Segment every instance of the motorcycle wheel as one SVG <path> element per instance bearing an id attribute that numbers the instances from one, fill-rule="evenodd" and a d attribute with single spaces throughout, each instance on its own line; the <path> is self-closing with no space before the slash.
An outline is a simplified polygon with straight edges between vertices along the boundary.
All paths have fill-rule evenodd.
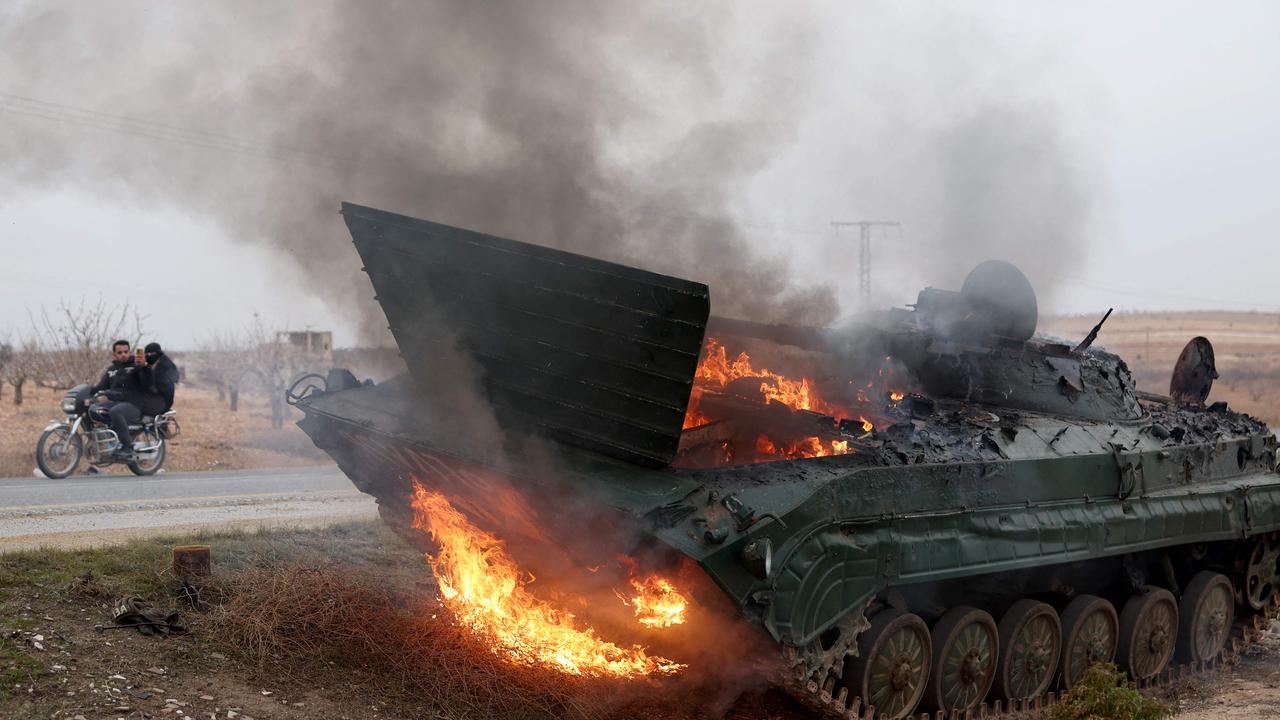
<path id="1" fill-rule="evenodd" d="M 164 440 L 148 432 L 140 432 L 134 441 L 135 446 L 142 444 L 158 443 L 157 449 L 148 453 L 137 455 L 137 459 L 126 464 L 134 474 L 140 476 L 152 476 L 162 468 L 166 453 L 166 444 Z"/>
<path id="2" fill-rule="evenodd" d="M 73 435 L 66 426 L 44 431 L 38 439 L 36 458 L 38 468 L 47 477 L 53 479 L 64 479 L 76 470 L 83 454 L 82 438 L 77 434 Z"/>

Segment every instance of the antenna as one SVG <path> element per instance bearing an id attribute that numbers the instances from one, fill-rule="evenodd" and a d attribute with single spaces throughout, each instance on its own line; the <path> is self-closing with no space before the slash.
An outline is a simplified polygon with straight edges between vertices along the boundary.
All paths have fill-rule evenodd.
<path id="1" fill-rule="evenodd" d="M 901 223 L 896 221 L 880 220 L 859 220 L 855 221 L 831 221 L 838 235 L 840 227 L 851 227 L 855 226 L 859 228 L 859 266 L 858 270 L 859 284 L 859 293 L 864 303 L 869 303 L 871 295 L 871 232 L 873 227 L 890 227 L 901 228 Z"/>

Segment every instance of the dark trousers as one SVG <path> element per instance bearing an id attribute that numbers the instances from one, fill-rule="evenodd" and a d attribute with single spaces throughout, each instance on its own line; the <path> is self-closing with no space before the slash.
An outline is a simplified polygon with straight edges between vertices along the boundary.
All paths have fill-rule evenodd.
<path id="1" fill-rule="evenodd" d="M 132 450 L 132 438 L 129 428 L 129 424 L 139 422 L 141 418 L 141 411 L 133 404 L 122 402 L 116 402 L 111 404 L 109 412 L 110 425 L 119 438 L 121 450 L 127 452 Z"/>

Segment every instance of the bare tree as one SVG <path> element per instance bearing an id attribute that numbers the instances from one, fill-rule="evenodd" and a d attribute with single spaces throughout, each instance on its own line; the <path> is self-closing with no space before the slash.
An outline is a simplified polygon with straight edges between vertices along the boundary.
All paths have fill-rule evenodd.
<path id="1" fill-rule="evenodd" d="M 61 300 L 52 311 L 42 306 L 38 315 L 31 315 L 33 356 L 38 359 L 37 367 L 29 368 L 29 379 L 44 387 L 64 389 L 80 383 L 93 381 L 104 366 L 111 344 L 119 338 L 135 344 L 141 339 L 143 318 L 135 307 L 126 302 L 119 305 L 109 305 L 101 298 L 91 304 L 83 298 L 75 306 Z"/>
<path id="2" fill-rule="evenodd" d="M 213 383 L 217 389 L 220 401 L 228 399 L 231 412 L 238 412 L 239 393 L 251 370 L 250 361 L 252 346 L 245 333 L 230 331 L 216 334 L 198 346 L 197 352 L 191 357 L 198 370 L 198 374 Z"/>
<path id="3" fill-rule="evenodd" d="M 221 401 L 225 388 L 232 412 L 238 411 L 239 394 L 244 389 L 264 394 L 270 402 L 273 428 L 283 428 L 287 413 L 284 395 L 289 384 L 301 371 L 315 368 L 329 350 L 308 349 L 291 342 L 291 331 L 274 329 L 255 313 L 252 321 L 243 330 L 218 333 L 198 346 L 198 351 L 190 355 L 190 362 L 200 377 L 213 383 L 218 388 Z"/>
<path id="4" fill-rule="evenodd" d="M 273 428 L 283 428 L 286 411 L 284 395 L 289 383 L 308 359 L 307 352 L 289 342 L 289 330 L 270 332 L 260 317 L 256 315 L 248 331 L 248 336 L 254 349 L 251 355 L 252 371 L 260 389 L 266 393 L 270 402 Z"/>
<path id="5" fill-rule="evenodd" d="M 13 389 L 13 405 L 21 405 L 24 400 L 24 389 L 27 383 L 38 377 L 44 364 L 40 349 L 33 339 L 27 338 L 17 345 L 9 343 L 4 344 L 10 349 L 10 357 L 0 370 L 0 380 L 10 385 Z"/>
<path id="6" fill-rule="evenodd" d="M 14 355 L 14 348 L 10 342 L 7 341 L 0 343 L 0 400 L 2 400 L 6 374 L 6 370 Z"/>

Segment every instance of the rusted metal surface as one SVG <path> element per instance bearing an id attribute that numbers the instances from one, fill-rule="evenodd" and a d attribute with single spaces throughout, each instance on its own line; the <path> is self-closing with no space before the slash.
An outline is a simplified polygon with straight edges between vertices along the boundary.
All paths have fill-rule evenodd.
<path id="1" fill-rule="evenodd" d="M 1170 397 L 1176 402 L 1186 405 L 1203 405 L 1210 392 L 1213 381 L 1219 377 L 1211 343 L 1205 337 L 1195 337 L 1187 343 L 1176 362 L 1170 385 Z"/>

